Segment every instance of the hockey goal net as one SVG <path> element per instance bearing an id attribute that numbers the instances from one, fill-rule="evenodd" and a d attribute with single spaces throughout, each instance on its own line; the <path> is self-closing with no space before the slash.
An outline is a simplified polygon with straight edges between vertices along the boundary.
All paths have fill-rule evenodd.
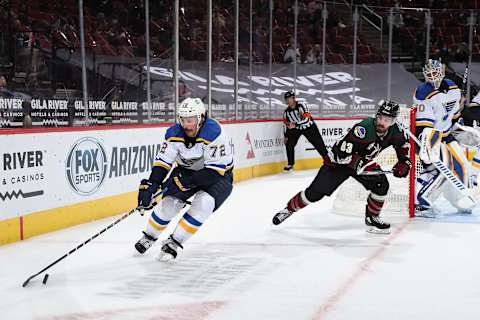
<path id="1" fill-rule="evenodd" d="M 383 214 L 388 215 L 394 214 L 414 216 L 414 194 L 415 178 L 421 169 L 420 164 L 415 158 L 415 142 L 410 138 L 410 158 L 412 162 L 412 166 L 408 178 L 396 178 L 391 174 L 387 174 L 390 187 L 382 212 Z M 333 208 L 334 212 L 345 214 L 364 212 L 369 191 L 365 190 L 362 185 L 352 178 L 350 178 L 341 185 L 337 191 L 333 204 Z M 380 165 L 383 170 L 391 170 L 397 161 L 396 153 L 392 146 L 381 152 L 374 160 Z M 415 108 L 401 108 L 397 121 L 414 133 L 415 127 Z"/>

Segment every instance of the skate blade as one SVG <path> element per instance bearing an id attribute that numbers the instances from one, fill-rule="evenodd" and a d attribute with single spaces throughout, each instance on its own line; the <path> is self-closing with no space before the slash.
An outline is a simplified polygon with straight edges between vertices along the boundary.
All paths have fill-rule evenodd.
<path id="1" fill-rule="evenodd" d="M 424 218 L 433 219 L 437 217 L 437 215 L 433 213 L 424 213 L 418 212 L 420 213 L 415 213 L 415 217 Z"/>
<path id="2" fill-rule="evenodd" d="M 173 257 L 173 255 L 167 253 L 163 253 L 163 252 L 158 255 L 157 260 L 163 262 L 167 262 L 175 259 L 175 257 Z"/>
<path id="3" fill-rule="evenodd" d="M 367 228 L 366 232 L 368 233 L 375 234 L 390 234 L 390 229 L 379 229 L 372 227 L 368 228 Z"/>

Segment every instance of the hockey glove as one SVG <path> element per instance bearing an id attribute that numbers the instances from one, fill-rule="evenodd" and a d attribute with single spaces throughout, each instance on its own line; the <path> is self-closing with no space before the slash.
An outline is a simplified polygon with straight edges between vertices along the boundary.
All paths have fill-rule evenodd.
<path id="1" fill-rule="evenodd" d="M 174 196 L 176 194 L 177 194 L 189 191 L 192 187 L 194 187 L 192 179 L 192 177 L 181 172 L 176 172 L 175 176 L 173 174 L 165 181 L 163 185 L 163 189 L 164 189 L 166 194 Z"/>
<path id="2" fill-rule="evenodd" d="M 332 151 L 332 150 L 328 148 L 328 152 L 327 155 L 323 156 L 323 165 L 330 166 L 334 166 L 335 164 L 335 156 Z"/>
<path id="3" fill-rule="evenodd" d="M 365 164 L 365 159 L 364 159 L 360 156 L 357 154 L 353 155 L 352 154 L 352 158 L 349 164 L 347 164 L 347 166 L 353 169 L 355 173 L 359 173 L 362 168 Z"/>
<path id="4" fill-rule="evenodd" d="M 398 178 L 403 178 L 407 176 L 410 170 L 411 166 L 411 161 L 408 159 L 404 159 L 406 160 L 398 161 L 393 168 L 393 175 Z"/>
<path id="5" fill-rule="evenodd" d="M 148 210 L 152 209 L 155 205 L 154 201 L 153 196 L 157 191 L 159 187 L 159 185 L 150 181 L 151 180 L 143 179 L 139 187 L 138 198 L 138 204 L 139 208 L 146 210 Z"/>

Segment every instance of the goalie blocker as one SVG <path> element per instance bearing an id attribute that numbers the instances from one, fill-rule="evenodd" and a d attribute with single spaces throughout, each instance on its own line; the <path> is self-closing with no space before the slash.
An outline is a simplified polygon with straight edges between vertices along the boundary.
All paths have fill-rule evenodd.
<path id="1" fill-rule="evenodd" d="M 340 140 L 336 142 L 313 181 L 308 188 L 300 192 L 288 201 L 286 208 L 278 212 L 273 219 L 273 224 L 280 224 L 295 212 L 314 202 L 321 200 L 324 196 L 329 196 L 343 183 L 350 177 L 356 180 L 366 189 L 370 191 L 366 200 L 365 217 L 365 224 L 370 227 L 367 231 L 377 233 L 388 233 L 390 225 L 381 219 L 380 214 L 389 188 L 389 184 L 385 174 L 371 175 L 358 174 L 362 171 L 377 171 L 380 167 L 374 163 L 364 166 L 373 159 L 383 150 L 391 146 L 395 149 L 399 160 L 393 168 L 393 174 L 397 177 L 406 177 L 410 171 L 409 142 L 405 134 L 395 122 L 399 109 L 398 103 L 381 100 L 378 104 L 377 112 L 375 118 L 368 118 L 358 123 Z"/>

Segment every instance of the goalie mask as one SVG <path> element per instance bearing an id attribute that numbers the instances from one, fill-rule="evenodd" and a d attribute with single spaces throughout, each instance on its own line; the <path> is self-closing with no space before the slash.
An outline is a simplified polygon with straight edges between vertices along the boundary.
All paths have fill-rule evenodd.
<path id="1" fill-rule="evenodd" d="M 427 63 L 425 65 L 423 69 L 423 73 L 425 78 L 425 81 L 431 84 L 435 89 L 439 89 L 440 85 L 442 81 L 445 76 L 445 65 L 442 64 L 439 60 L 435 60 L 429 59 Z"/>
<path id="2" fill-rule="evenodd" d="M 184 130 L 187 135 L 191 137 L 195 137 L 206 118 L 206 110 L 204 105 L 200 98 L 187 98 L 182 102 L 178 108 L 177 113 L 180 123 Z"/>

